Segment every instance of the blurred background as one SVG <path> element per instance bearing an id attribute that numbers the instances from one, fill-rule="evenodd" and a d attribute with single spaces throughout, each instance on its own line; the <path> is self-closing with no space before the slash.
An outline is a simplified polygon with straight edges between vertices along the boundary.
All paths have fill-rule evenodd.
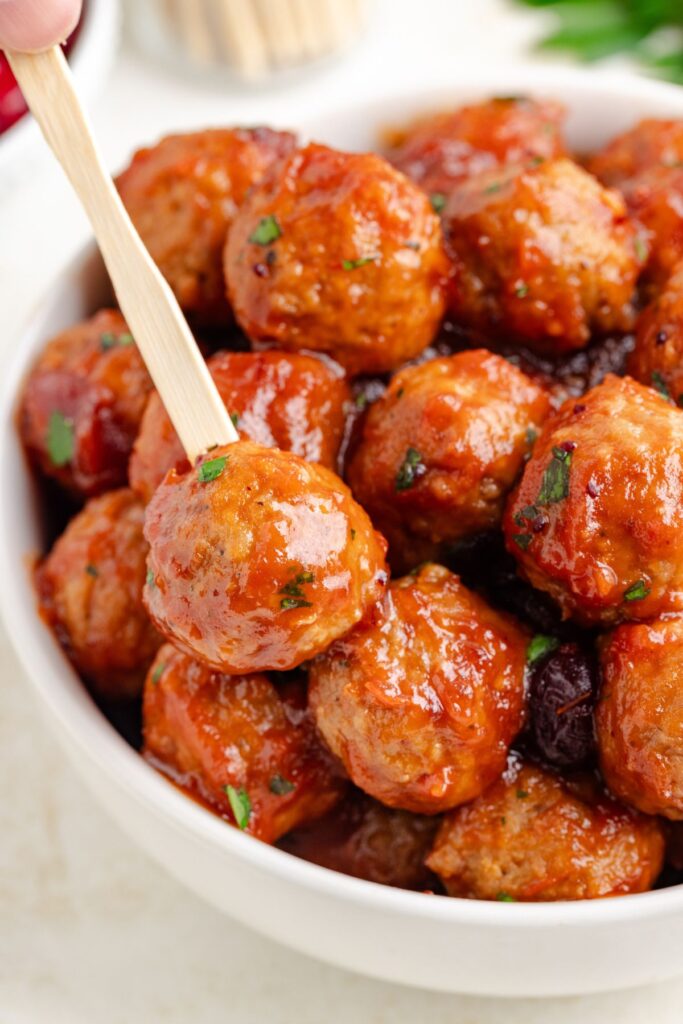
<path id="1" fill-rule="evenodd" d="M 437 1024 L 610 1024 L 674 1024 L 680 1020 L 683 981 L 623 994 L 570 1000 L 509 1002 L 439 996 L 368 981 L 318 964 L 269 943 L 210 910 L 159 872 L 102 814 L 76 780 L 38 718 L 31 696 L 21 682 L 18 668 L 0 632 L 0 805 L 0 1024 L 155 1024 L 269 1021 L 300 1024 L 428 1021 Z M 393 93 L 425 88 L 488 62 L 499 67 L 524 62 L 597 60 L 601 69 L 661 74 L 678 81 L 683 75 L 680 0 L 408 0 L 128 0 L 87 0 L 83 21 L 70 45 L 69 57 L 111 170 L 123 166 L 134 149 L 171 131 L 218 125 L 265 123 L 286 127 L 333 117 L 336 108 Z M 73 195 L 24 111 L 7 68 L 0 65 L 0 365 L 12 348 L 19 328 L 56 274 L 89 236 L 88 226 Z"/>

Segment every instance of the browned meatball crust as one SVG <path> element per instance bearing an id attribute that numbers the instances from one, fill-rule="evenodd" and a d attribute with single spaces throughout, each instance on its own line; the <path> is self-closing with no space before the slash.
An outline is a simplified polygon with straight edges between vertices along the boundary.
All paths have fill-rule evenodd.
<path id="1" fill-rule="evenodd" d="M 635 347 L 629 358 L 627 366 L 629 373 L 638 380 L 654 388 L 678 406 L 683 406 L 683 262 L 678 264 L 660 294 L 643 311 L 638 320 L 635 338 Z"/>
<path id="2" fill-rule="evenodd" d="M 591 157 L 587 163 L 589 170 L 607 186 L 620 187 L 627 181 L 646 171 L 659 167 L 672 168 L 683 163 L 683 121 L 651 119 L 644 119 L 625 132 L 617 136 Z"/>
<path id="3" fill-rule="evenodd" d="M 445 309 L 444 284 L 449 267 L 443 248 L 439 221 L 424 193 L 378 155 L 342 153 L 319 145 L 310 145 L 291 156 L 262 186 L 253 190 L 241 208 L 230 233 L 225 256 L 225 270 L 230 300 L 240 325 L 255 343 L 275 344 L 287 350 L 307 349 L 329 353 L 352 374 L 387 371 L 421 352 L 434 337 Z"/>
<path id="4" fill-rule="evenodd" d="M 504 522 L 507 544 L 530 583 L 557 599 L 564 613 L 587 625 L 649 619 L 667 611 L 683 610 L 683 414 L 654 391 L 626 378 L 609 377 L 578 400 L 570 398 L 542 429 L 520 482 L 508 502 Z"/>
<path id="5" fill-rule="evenodd" d="M 492 610 L 446 569 L 432 564 L 407 577 L 392 582 L 386 596 L 354 630 L 332 646 L 311 665 L 309 698 L 319 729 L 332 751 L 341 758 L 353 782 L 386 805 L 432 815 L 474 798 L 503 771 L 509 745 L 522 726 L 527 635 L 511 619 Z"/>
<path id="6" fill-rule="evenodd" d="M 208 130 L 165 137 L 156 144 L 138 151 L 127 169 L 118 176 L 116 184 L 122 199 L 149 252 L 170 284 L 183 310 L 201 323 L 222 323 L 230 318 L 222 274 L 222 250 L 233 220 L 250 187 L 262 180 L 276 162 L 290 153 L 296 145 L 295 137 L 289 133 L 259 127 Z"/>
<path id="7" fill-rule="evenodd" d="M 143 505 L 130 490 L 120 489 L 90 500 L 79 514 L 73 518 L 38 570 L 38 586 L 43 612 L 73 663 L 100 695 L 107 697 L 131 697 L 139 694 L 148 667 L 162 641 L 151 623 L 142 603 L 142 589 L 145 581 L 147 546 L 143 536 Z"/>
<path id="8" fill-rule="evenodd" d="M 659 814 L 672 819 L 683 820 L 683 616 L 671 616 L 648 623 L 621 625 L 602 644 L 600 659 L 602 683 L 596 714 L 596 722 L 601 769 L 608 786 L 619 798 L 649 814 Z"/>
<path id="9" fill-rule="evenodd" d="M 457 322 L 505 341 L 515 339 L 542 353 L 559 354 L 586 346 L 592 334 L 630 329 L 634 318 L 632 299 L 640 265 L 637 255 L 636 234 L 621 196 L 604 188 L 593 177 L 568 159 L 536 162 L 530 166 L 505 168 L 469 179 L 451 195 L 444 217 L 445 238 L 456 269 L 450 289 L 450 312 Z"/>
<path id="10" fill-rule="evenodd" d="M 475 801 L 446 815 L 426 864 L 441 878 L 451 896 L 504 901 L 548 901 L 589 899 L 645 891 L 652 886 L 663 865 L 664 839 L 660 823 L 621 806 L 603 792 L 591 777 L 573 783 L 513 757 L 506 773 Z"/>

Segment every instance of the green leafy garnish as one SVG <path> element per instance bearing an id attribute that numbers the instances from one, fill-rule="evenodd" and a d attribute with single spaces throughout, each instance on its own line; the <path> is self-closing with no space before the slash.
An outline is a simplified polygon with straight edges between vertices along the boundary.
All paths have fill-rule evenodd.
<path id="1" fill-rule="evenodd" d="M 528 792 L 520 789 L 516 790 L 516 795 L 517 799 L 524 799 L 528 798 L 529 794 Z"/>
<path id="2" fill-rule="evenodd" d="M 418 479 L 425 471 L 425 467 L 422 461 L 421 454 L 414 447 L 409 447 L 395 478 L 395 487 L 396 491 L 403 491 L 412 488 Z"/>
<path id="3" fill-rule="evenodd" d="M 515 289 L 515 293 L 516 297 L 521 298 L 526 297 L 529 291 L 529 287 L 527 283 L 521 282 Z"/>
<path id="4" fill-rule="evenodd" d="M 431 194 L 430 199 L 431 205 L 435 213 L 440 214 L 444 209 L 447 202 L 447 196 L 443 193 L 437 192 Z"/>
<path id="5" fill-rule="evenodd" d="M 623 596 L 625 601 L 632 601 L 641 600 L 647 597 L 650 593 L 650 589 L 643 579 L 639 579 L 630 585 L 625 591 Z"/>
<path id="6" fill-rule="evenodd" d="M 98 577 L 99 572 L 96 566 L 90 563 L 85 566 L 85 572 L 89 575 L 94 578 Z"/>
<path id="7" fill-rule="evenodd" d="M 240 419 L 239 415 L 237 412 L 233 412 L 231 413 L 230 414 L 230 418 L 232 423 L 234 427 L 237 427 Z"/>
<path id="8" fill-rule="evenodd" d="M 165 663 L 162 662 L 154 668 L 151 677 L 151 682 L 156 685 L 160 680 L 164 672 L 166 667 Z"/>
<path id="9" fill-rule="evenodd" d="M 313 573 L 309 571 L 301 571 L 295 575 L 292 579 L 280 589 L 279 593 L 288 595 L 292 597 L 303 597 L 304 593 L 301 587 L 305 584 L 309 584 L 315 582 L 315 577 Z"/>
<path id="10" fill-rule="evenodd" d="M 555 649 L 559 646 L 559 641 L 554 637 L 540 634 L 536 634 L 527 646 L 527 660 L 529 664 L 533 664 Z"/>
<path id="11" fill-rule="evenodd" d="M 227 461 L 227 456 L 219 456 L 202 463 L 197 470 L 197 475 L 200 482 L 205 483 L 212 481 L 219 477 L 224 471 Z"/>
<path id="12" fill-rule="evenodd" d="M 272 793 L 279 796 L 287 795 L 291 792 L 293 792 L 296 787 L 291 781 L 279 774 L 275 774 L 269 781 L 269 788 Z"/>
<path id="13" fill-rule="evenodd" d="M 653 388 L 664 398 L 668 401 L 673 402 L 672 397 L 663 376 L 660 372 L 655 370 L 653 371 L 651 379 Z"/>
<path id="14" fill-rule="evenodd" d="M 645 263 L 648 255 L 648 248 L 642 237 L 636 236 L 634 240 L 634 249 L 637 260 L 641 263 Z"/>
<path id="15" fill-rule="evenodd" d="M 513 535 L 512 539 L 521 550 L 526 551 L 530 544 L 532 539 L 532 535 L 527 533 L 522 534 L 517 534 Z"/>
<path id="16" fill-rule="evenodd" d="M 282 231 L 276 217 L 272 215 L 269 215 L 260 219 L 258 226 L 249 237 L 249 242 L 255 243 L 260 245 L 267 246 L 282 236 Z"/>
<path id="17" fill-rule="evenodd" d="M 47 449 L 51 461 L 57 468 L 62 467 L 69 463 L 73 457 L 75 448 L 75 438 L 73 421 L 57 411 L 53 411 L 49 418 L 47 434 Z"/>
<path id="18" fill-rule="evenodd" d="M 513 896 L 504 891 L 501 891 L 496 894 L 496 900 L 502 902 L 517 902 L 517 899 Z"/>
<path id="19" fill-rule="evenodd" d="M 547 505 L 557 503 L 567 498 L 569 494 L 569 474 L 572 457 L 572 451 L 565 448 L 554 446 L 552 460 L 546 469 L 542 478 L 540 490 L 536 500 L 539 505 Z"/>
<path id="20" fill-rule="evenodd" d="M 304 599 L 287 597 L 282 599 L 280 603 L 281 609 L 286 610 L 297 608 L 312 607 L 312 603 Z"/>
<path id="21" fill-rule="evenodd" d="M 248 794 L 244 788 L 237 789 L 229 784 L 223 788 L 228 798 L 237 826 L 243 830 L 247 827 L 251 813 L 251 803 Z"/>
<path id="22" fill-rule="evenodd" d="M 362 267 L 379 259 L 379 256 L 374 255 L 350 260 L 345 258 L 342 262 L 342 266 L 345 271 L 351 271 Z"/>
<path id="23" fill-rule="evenodd" d="M 499 181 L 494 181 L 483 189 L 484 194 L 492 194 L 496 193 L 501 190 L 503 184 Z"/>
<path id="24" fill-rule="evenodd" d="M 118 335 L 113 332 L 104 332 L 100 337 L 100 346 L 102 351 L 106 351 L 116 346 L 128 346 L 134 344 L 134 339 L 132 334 L 128 332 L 124 332 Z"/>
<path id="25" fill-rule="evenodd" d="M 146 584 L 150 587 L 155 587 L 155 575 L 152 569 L 148 569 L 146 575 Z"/>
<path id="26" fill-rule="evenodd" d="M 366 393 L 361 391 L 355 396 L 354 403 L 357 409 L 361 410 L 361 411 L 365 409 L 368 403 L 368 397 Z"/>
<path id="27" fill-rule="evenodd" d="M 536 429 L 532 427 L 528 427 L 525 433 L 525 440 L 528 446 L 532 446 L 535 442 L 538 436 Z"/>

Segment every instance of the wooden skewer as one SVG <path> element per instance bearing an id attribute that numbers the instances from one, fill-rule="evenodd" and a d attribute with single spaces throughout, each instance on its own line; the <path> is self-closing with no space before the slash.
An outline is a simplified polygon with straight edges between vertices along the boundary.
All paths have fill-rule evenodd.
<path id="1" fill-rule="evenodd" d="M 48 143 L 71 182 L 89 218 L 122 311 L 190 462 L 215 445 L 232 443 L 239 438 L 172 291 L 149 256 L 126 211 L 106 169 L 77 96 L 69 69 L 60 47 L 36 54 L 7 52 L 8 60 L 25 98 Z"/>

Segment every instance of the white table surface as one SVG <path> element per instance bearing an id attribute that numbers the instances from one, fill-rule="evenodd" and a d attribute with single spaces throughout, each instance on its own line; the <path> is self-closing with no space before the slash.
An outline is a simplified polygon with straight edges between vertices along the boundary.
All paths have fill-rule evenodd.
<path id="1" fill-rule="evenodd" d="M 315 962 L 266 941 L 199 902 L 135 848 L 104 815 L 56 747 L 4 635 L 0 629 L 0 1024 L 211 1024 L 215 1022 L 287 1024 L 571 1024 L 679 1024 L 683 1016 L 683 980 L 624 993 L 565 1000 L 515 1001 L 442 996 L 371 981 Z M 335 105 L 383 92 L 392 85 L 405 89 L 485 53 L 487 60 L 499 62 L 518 58 L 540 29 L 536 15 L 507 7 L 503 0 L 378 0 L 379 14 L 366 38 L 351 54 L 313 79 L 304 78 L 275 94 L 211 89 L 145 64 L 127 43 L 93 115 L 107 160 L 116 169 L 136 145 L 183 126 L 259 121 L 294 124 Z M 0 181 L 0 369 L 15 344 L 18 330 L 50 279 L 89 234 L 84 219 L 59 170 L 40 152 L 16 174 Z"/>

